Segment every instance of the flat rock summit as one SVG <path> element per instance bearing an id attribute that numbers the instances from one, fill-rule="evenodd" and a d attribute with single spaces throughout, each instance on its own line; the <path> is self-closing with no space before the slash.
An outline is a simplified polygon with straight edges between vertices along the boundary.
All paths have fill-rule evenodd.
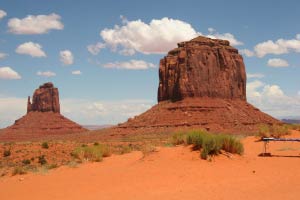
<path id="1" fill-rule="evenodd" d="M 32 138 L 37 138 L 41 136 L 50 135 L 54 135 L 74 133 L 82 132 L 87 130 L 78 124 L 68 119 L 60 114 L 60 110 L 59 95 L 58 88 L 55 88 L 53 84 L 49 82 L 42 85 L 37 89 L 35 91 L 32 98 L 32 103 L 29 96 L 28 98 L 27 107 L 27 114 L 19 119 L 12 125 L 1 131 L 0 139 L 12 139 L 16 138 L 20 139 L 24 138 L 28 139 Z"/>
<path id="2" fill-rule="evenodd" d="M 139 116 L 132 118 L 117 127 L 123 129 L 152 129 L 165 127 L 182 128 L 200 128 L 215 132 L 246 133 L 256 132 L 261 124 L 281 124 L 280 121 L 262 112 L 258 109 L 246 102 L 246 73 L 243 58 L 234 47 L 230 46 L 229 42 L 225 40 L 207 38 L 200 36 L 189 41 L 179 43 L 177 48 L 170 51 L 164 58 L 160 60 L 159 75 L 158 98 L 158 104 Z"/>

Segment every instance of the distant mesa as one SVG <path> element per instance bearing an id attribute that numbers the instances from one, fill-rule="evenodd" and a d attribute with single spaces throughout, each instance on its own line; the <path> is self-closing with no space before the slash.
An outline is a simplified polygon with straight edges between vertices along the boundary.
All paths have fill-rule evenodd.
<path id="1" fill-rule="evenodd" d="M 82 132 L 87 130 L 78 124 L 68 119 L 60 114 L 60 110 L 59 95 L 58 88 L 55 88 L 53 84 L 49 82 L 42 85 L 37 89 L 35 91 L 32 98 L 32 103 L 29 96 L 28 98 L 27 107 L 27 114 L 19 119 L 15 121 L 13 125 L 8 127 L 1 132 L 0 136 L 0 140 L 2 139 L 6 140 L 13 139 L 31 139 L 38 138 L 42 136 L 68 134 Z"/>
<path id="2" fill-rule="evenodd" d="M 234 47 L 230 46 L 229 42 L 225 40 L 213 39 L 200 36 L 189 41 L 179 43 L 177 48 L 170 51 L 164 58 L 160 60 L 159 75 L 158 98 L 158 104 L 139 116 L 133 118 L 124 123 L 119 125 L 118 129 L 128 130 L 133 129 L 149 129 L 154 130 L 160 128 L 186 128 L 191 129 L 200 128 L 215 132 L 246 133 L 252 133 L 258 130 L 259 124 L 281 124 L 280 121 L 262 112 L 246 102 L 246 73 L 243 58 Z"/>

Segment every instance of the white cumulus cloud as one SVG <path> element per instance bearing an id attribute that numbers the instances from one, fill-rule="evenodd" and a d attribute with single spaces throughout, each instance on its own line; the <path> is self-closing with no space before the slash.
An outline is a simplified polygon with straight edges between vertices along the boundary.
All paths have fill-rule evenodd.
<path id="1" fill-rule="evenodd" d="M 54 13 L 47 15 L 39 15 L 33 16 L 35 15 L 29 15 L 26 17 L 22 19 L 17 18 L 13 18 L 8 21 L 8 24 L 9 32 L 16 34 L 42 34 L 47 33 L 51 30 L 62 30 L 64 27 L 63 23 L 59 20 L 62 18 L 58 15 Z"/>
<path id="2" fill-rule="evenodd" d="M 263 57 L 268 54 L 276 54 L 274 55 L 286 54 L 292 52 L 300 52 L 300 39 L 299 34 L 298 34 L 295 39 L 285 40 L 287 39 L 279 39 L 276 41 L 269 40 L 258 44 L 254 47 L 254 50 L 257 56 L 259 57 Z"/>
<path id="3" fill-rule="evenodd" d="M 254 52 L 248 49 L 242 49 L 238 51 L 243 55 L 247 56 L 248 57 L 252 57 L 256 54 Z"/>
<path id="4" fill-rule="evenodd" d="M 71 72 L 73 75 L 81 75 L 83 73 L 79 70 L 76 70 Z"/>
<path id="5" fill-rule="evenodd" d="M 10 67 L 6 66 L 4 67 L 0 67 L 0 79 L 21 79 L 21 76 L 15 71 Z"/>
<path id="6" fill-rule="evenodd" d="M 100 50 L 106 47 L 107 46 L 103 43 L 99 42 L 98 43 L 89 45 L 88 44 L 87 49 L 91 54 L 96 55 L 100 52 Z"/>
<path id="7" fill-rule="evenodd" d="M 106 28 L 100 32 L 100 35 L 104 41 L 111 49 L 115 51 L 120 50 L 128 54 L 131 55 L 136 52 L 139 52 L 145 54 L 161 54 L 165 53 L 171 49 L 176 47 L 177 43 L 182 41 L 186 41 L 198 36 L 200 34 L 188 23 L 183 21 L 165 17 L 161 19 L 152 19 L 149 24 L 146 23 L 140 20 L 131 21 L 123 20 L 123 26 L 116 25 L 114 28 L 110 29 Z"/>
<path id="8" fill-rule="evenodd" d="M 7 16 L 7 14 L 4 10 L 0 10 L 0 20 L 6 16 Z"/>
<path id="9" fill-rule="evenodd" d="M 106 68 L 124 69 L 131 70 L 145 70 L 151 68 L 155 68 L 156 66 L 152 63 L 146 62 L 142 60 L 129 60 L 131 61 L 117 62 L 112 62 L 104 64 L 103 67 Z"/>
<path id="10" fill-rule="evenodd" d="M 247 97 L 248 101 L 265 112 L 271 115 L 276 117 L 289 116 L 299 116 L 300 110 L 300 98 L 296 96 L 290 96 L 286 95 L 282 89 L 277 85 L 272 85 L 264 83 L 258 80 L 255 80 L 247 84 Z"/>
<path id="11" fill-rule="evenodd" d="M 73 64 L 74 60 L 74 58 L 72 52 L 69 50 L 62 50 L 64 51 L 60 51 L 60 61 L 65 65 L 69 65 Z"/>
<path id="12" fill-rule="evenodd" d="M 51 71 L 43 71 L 45 72 L 41 71 L 38 71 L 37 74 L 38 76 L 51 77 L 56 76 L 56 73 L 55 73 Z"/>
<path id="13" fill-rule="evenodd" d="M 264 74 L 256 73 L 247 73 L 247 78 L 261 78 L 265 77 Z"/>
<path id="14" fill-rule="evenodd" d="M 273 59 L 269 59 L 267 63 L 269 65 L 267 66 L 274 67 L 288 67 L 289 65 L 289 64 L 286 60 L 278 58 L 271 58 Z"/>
<path id="15" fill-rule="evenodd" d="M 0 52 L 0 60 L 5 59 L 8 55 L 8 54 Z"/>
<path id="16" fill-rule="evenodd" d="M 40 44 L 31 42 L 28 42 L 24 43 L 18 46 L 16 50 L 16 53 L 21 54 L 29 55 L 33 57 L 46 57 L 46 53 L 42 50 L 42 46 Z"/>
<path id="17" fill-rule="evenodd" d="M 244 45 L 242 44 L 244 43 L 236 39 L 234 35 L 230 33 L 218 33 L 215 29 L 211 28 L 208 29 L 209 33 L 210 34 L 206 35 L 206 36 L 213 39 L 218 39 L 227 40 L 231 43 L 229 44 L 235 46 L 242 45 Z"/>

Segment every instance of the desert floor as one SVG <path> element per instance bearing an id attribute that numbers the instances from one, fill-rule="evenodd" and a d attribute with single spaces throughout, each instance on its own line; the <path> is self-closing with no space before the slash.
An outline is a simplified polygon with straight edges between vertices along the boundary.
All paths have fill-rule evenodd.
<path id="1" fill-rule="evenodd" d="M 273 157 L 259 157 L 258 154 L 262 152 L 263 146 L 262 142 L 256 142 L 257 138 L 248 137 L 243 140 L 246 153 L 242 156 L 234 155 L 230 157 L 223 155 L 214 158 L 211 162 L 200 159 L 199 152 L 191 151 L 190 147 L 179 146 L 175 147 L 159 147 L 156 151 L 145 156 L 140 152 L 134 152 L 123 155 L 115 155 L 105 158 L 103 162 L 82 164 L 74 168 L 65 166 L 52 170 L 45 174 L 30 174 L 0 178 L 0 200 L 33 200 L 37 199 L 50 200 L 83 200 L 97 200 L 128 199 L 132 200 L 155 199 L 244 199 L 265 199 L 279 200 L 287 199 L 291 200 L 300 198 L 300 143 L 294 142 L 270 142 L 269 149 Z M 300 137 L 300 133 L 294 131 L 290 137 Z"/>

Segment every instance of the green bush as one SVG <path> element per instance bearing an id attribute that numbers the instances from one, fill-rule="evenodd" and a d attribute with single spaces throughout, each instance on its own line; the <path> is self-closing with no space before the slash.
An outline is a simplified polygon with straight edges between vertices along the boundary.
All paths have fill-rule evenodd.
<path id="1" fill-rule="evenodd" d="M 261 125 L 259 128 L 258 136 L 262 138 L 266 137 L 270 137 L 271 135 L 270 126 L 266 125 Z"/>
<path id="2" fill-rule="evenodd" d="M 28 165 L 32 162 L 28 159 L 24 159 L 23 161 L 22 159 L 22 163 L 25 165 Z"/>
<path id="3" fill-rule="evenodd" d="M 27 173 L 25 169 L 21 167 L 17 166 L 19 167 L 15 167 L 12 172 L 13 177 L 14 175 L 18 175 L 19 173 L 19 175 L 26 174 Z"/>
<path id="4" fill-rule="evenodd" d="M 47 142 L 43 142 L 41 146 L 43 147 L 41 148 L 48 149 L 49 147 L 49 146 Z"/>
<path id="5" fill-rule="evenodd" d="M 279 138 L 285 135 L 286 135 L 290 134 L 289 130 L 289 126 L 287 125 L 272 125 L 274 126 L 266 125 L 262 125 L 259 127 L 259 131 L 258 136 L 261 138 L 270 137 Z"/>
<path id="6" fill-rule="evenodd" d="M 181 132 L 177 132 L 179 133 L 175 133 L 172 137 L 172 144 L 174 145 L 178 145 L 186 143 L 185 142 L 185 138 L 186 140 L 185 134 Z"/>
<path id="7" fill-rule="evenodd" d="M 202 130 L 200 131 L 193 131 L 189 132 L 186 134 L 186 138 L 185 140 L 187 145 L 193 145 L 193 150 L 201 150 L 201 155 L 200 153 L 201 158 L 206 159 L 209 157 L 207 156 L 217 155 L 223 150 L 230 153 L 242 154 L 244 150 L 242 144 L 236 137 L 228 135 L 220 134 L 212 134 Z"/>
<path id="8" fill-rule="evenodd" d="M 39 162 L 42 166 L 43 165 L 47 164 L 47 159 L 46 161 L 45 155 L 42 155 L 38 157 L 38 164 Z"/>
<path id="9" fill-rule="evenodd" d="M 5 157 L 7 157 L 11 155 L 11 151 L 9 150 L 4 150 L 3 155 Z"/>
<path id="10" fill-rule="evenodd" d="M 108 146 L 99 144 L 100 145 L 87 146 L 83 146 L 75 148 L 71 154 L 74 157 L 81 160 L 93 161 L 97 162 L 102 161 L 102 158 L 110 156 L 111 154 L 110 148 Z"/>

